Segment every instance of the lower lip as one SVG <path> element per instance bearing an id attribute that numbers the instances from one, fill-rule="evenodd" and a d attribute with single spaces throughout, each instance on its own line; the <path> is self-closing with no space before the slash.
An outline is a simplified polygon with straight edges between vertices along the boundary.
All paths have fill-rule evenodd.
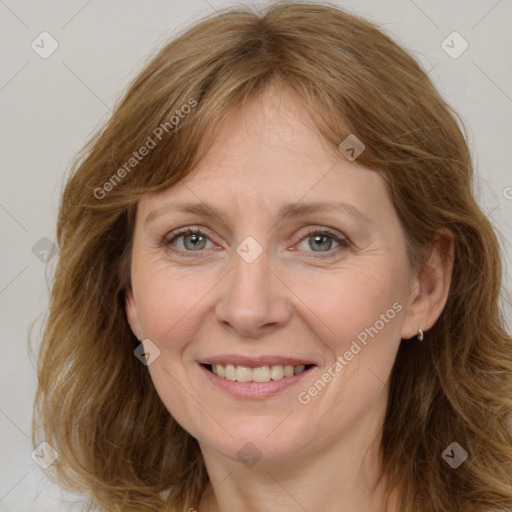
<path id="1" fill-rule="evenodd" d="M 280 379 L 261 383 L 255 382 L 244 382 L 232 381 L 218 376 L 203 366 L 199 365 L 208 380 L 215 386 L 224 391 L 238 398 L 262 399 L 272 397 L 300 382 L 304 376 L 309 374 L 316 367 L 312 367 L 298 374 L 291 377 L 284 377 Z"/>

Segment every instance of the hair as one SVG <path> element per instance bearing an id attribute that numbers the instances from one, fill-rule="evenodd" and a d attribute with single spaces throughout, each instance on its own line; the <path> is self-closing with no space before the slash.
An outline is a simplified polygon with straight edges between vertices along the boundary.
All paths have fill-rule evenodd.
<path id="1" fill-rule="evenodd" d="M 197 504 L 209 479 L 197 441 L 174 420 L 159 398 L 146 367 L 133 354 L 138 342 L 129 328 L 125 311 L 125 292 L 130 286 L 130 262 L 137 202 L 143 195 L 171 187 L 185 177 L 205 155 L 228 116 L 271 85 L 292 90 L 305 103 L 319 132 L 335 148 L 352 133 L 366 145 L 357 162 L 382 174 L 404 231 L 410 268 L 416 271 L 424 265 L 426 252 L 443 228 L 453 234 L 453 273 L 446 305 L 423 343 L 402 343 L 392 370 L 387 411 L 381 439 L 381 478 L 399 494 L 398 509 L 405 512 L 491 511 L 512 509 L 512 437 L 510 429 L 512 386 L 512 343 L 500 305 L 502 268 L 498 235 L 474 198 L 474 171 L 462 121 L 436 90 L 428 76 L 412 56 L 374 24 L 328 3 L 278 2 L 259 13 L 247 7 L 228 8 L 204 18 L 180 34 L 154 55 L 118 102 L 111 118 L 99 129 L 75 160 L 61 199 L 57 229 L 59 253 L 38 362 L 38 388 L 35 402 L 33 443 L 45 440 L 60 453 L 51 473 L 63 488 L 81 492 L 105 511 L 182 510 Z M 455 440 L 470 456 L 457 470 L 450 468 L 440 455 Z M 133 155 L 152 140 L 154 145 L 140 160 Z"/>

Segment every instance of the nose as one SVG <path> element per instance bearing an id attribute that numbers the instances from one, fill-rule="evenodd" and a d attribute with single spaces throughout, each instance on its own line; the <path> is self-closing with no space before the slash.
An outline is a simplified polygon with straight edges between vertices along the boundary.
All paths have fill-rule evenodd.
<path id="1" fill-rule="evenodd" d="M 265 251 L 254 261 L 248 264 L 238 253 L 234 253 L 233 258 L 232 269 L 223 281 L 224 285 L 221 290 L 215 311 L 217 321 L 227 329 L 232 331 L 241 337 L 257 338 L 283 326 L 289 321 L 291 309 L 288 290 L 282 279 L 269 267 L 267 252 Z"/>

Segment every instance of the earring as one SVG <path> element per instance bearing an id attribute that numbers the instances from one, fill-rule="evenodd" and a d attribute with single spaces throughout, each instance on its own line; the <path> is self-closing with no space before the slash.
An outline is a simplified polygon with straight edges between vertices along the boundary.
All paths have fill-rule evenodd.
<path id="1" fill-rule="evenodd" d="M 418 333 L 417 338 L 419 342 L 423 341 L 424 337 L 424 333 L 422 329 L 420 328 L 418 329 Z"/>

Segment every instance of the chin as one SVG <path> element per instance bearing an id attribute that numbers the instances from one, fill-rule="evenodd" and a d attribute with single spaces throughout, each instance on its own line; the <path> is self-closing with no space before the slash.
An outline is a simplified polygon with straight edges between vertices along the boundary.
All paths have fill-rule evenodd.
<path id="1" fill-rule="evenodd" d="M 300 457 L 300 453 L 307 443 L 308 436 L 297 427 L 297 431 L 290 429 L 290 425 L 286 421 L 280 424 L 287 415 L 285 413 L 280 419 L 258 417 L 255 422 L 253 417 L 238 418 L 230 424 L 225 427 L 233 437 L 225 433 L 221 438 L 215 438 L 205 435 L 197 437 L 202 449 L 207 446 L 209 450 L 217 452 L 227 458 L 244 464 L 249 467 L 256 463 L 275 463 Z"/>

